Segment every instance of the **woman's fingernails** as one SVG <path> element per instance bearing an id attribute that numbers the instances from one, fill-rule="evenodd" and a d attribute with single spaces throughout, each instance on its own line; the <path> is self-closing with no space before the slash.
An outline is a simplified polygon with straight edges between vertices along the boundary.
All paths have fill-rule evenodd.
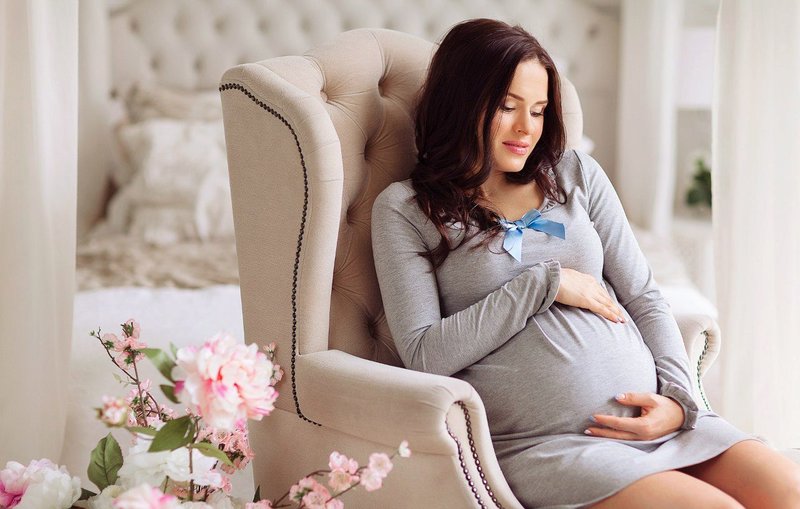
<path id="1" fill-rule="evenodd" d="M 619 400 L 625 399 L 625 395 L 624 393 L 620 393 L 615 396 L 615 398 Z"/>
<path id="2" fill-rule="evenodd" d="M 589 419 L 593 422 L 597 422 L 597 420 L 594 416 L 590 416 Z"/>
<path id="3" fill-rule="evenodd" d="M 593 434 L 591 430 L 587 429 L 584 432 L 584 434 L 591 435 Z"/>

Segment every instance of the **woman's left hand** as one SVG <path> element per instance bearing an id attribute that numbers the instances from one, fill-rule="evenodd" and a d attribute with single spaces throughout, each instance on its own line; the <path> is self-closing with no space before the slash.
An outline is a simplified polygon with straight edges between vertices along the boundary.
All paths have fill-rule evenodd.
<path id="1" fill-rule="evenodd" d="M 604 427 L 590 427 L 587 434 L 594 436 L 630 440 L 653 440 L 680 429 L 684 421 L 684 412 L 681 406 L 671 398 L 652 393 L 623 393 L 615 398 L 617 402 L 625 405 L 641 407 L 641 415 L 637 417 L 620 417 L 611 415 L 599 414 L 592 415 L 596 422 Z"/>

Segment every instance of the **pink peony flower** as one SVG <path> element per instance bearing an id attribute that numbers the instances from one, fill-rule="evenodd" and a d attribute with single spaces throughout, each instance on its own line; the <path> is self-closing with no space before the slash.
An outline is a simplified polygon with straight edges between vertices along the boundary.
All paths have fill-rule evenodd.
<path id="1" fill-rule="evenodd" d="M 26 475 L 26 467 L 17 462 L 10 461 L 6 464 L 6 468 L 0 471 L 0 507 L 9 509 L 13 508 L 18 504 L 26 490 L 29 480 Z"/>
<path id="2" fill-rule="evenodd" d="M 98 409 L 98 418 L 108 426 L 111 427 L 115 427 L 124 426 L 128 421 L 128 416 L 130 412 L 130 409 L 123 398 L 115 398 L 107 396 L 103 396 L 103 407 Z"/>
<path id="3" fill-rule="evenodd" d="M 70 476 L 65 467 L 59 467 L 48 459 L 32 460 L 27 467 L 17 462 L 8 462 L 5 469 L 0 472 L 0 507 L 7 509 L 15 508 L 24 509 L 32 509 L 42 507 L 58 509 L 71 507 L 81 494 L 79 478 Z"/>
<path id="4" fill-rule="evenodd" d="M 398 449 L 398 452 L 401 457 L 406 458 L 410 457 L 411 456 L 411 452 L 409 448 L 409 445 L 407 441 L 403 440 L 400 445 Z"/>
<path id="5" fill-rule="evenodd" d="M 114 509 L 180 509 L 180 503 L 176 497 L 162 493 L 159 489 L 151 487 L 147 484 L 142 484 L 121 494 L 113 503 Z"/>
<path id="6" fill-rule="evenodd" d="M 259 352 L 255 343 L 247 346 L 239 344 L 230 336 L 219 335 L 209 339 L 201 348 L 185 347 L 177 351 L 177 367 L 183 372 L 176 384 L 176 395 L 194 413 L 201 416 L 208 425 L 223 430 L 232 430 L 246 419 L 260 420 L 274 409 L 273 405 L 278 393 L 268 384 L 274 368 L 264 353 Z"/>

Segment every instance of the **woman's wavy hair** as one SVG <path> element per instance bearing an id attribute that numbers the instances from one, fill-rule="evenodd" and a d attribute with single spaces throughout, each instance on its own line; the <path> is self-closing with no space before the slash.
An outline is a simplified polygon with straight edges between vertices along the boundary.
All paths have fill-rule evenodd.
<path id="1" fill-rule="evenodd" d="M 518 64 L 523 61 L 536 60 L 545 68 L 548 76 L 548 104 L 544 111 L 544 131 L 520 172 L 504 174 L 508 181 L 522 184 L 534 181 L 548 198 L 563 203 L 563 192 L 549 171 L 554 169 L 564 153 L 565 133 L 561 112 L 561 97 L 558 73 L 552 59 L 535 38 L 522 28 L 491 19 L 473 19 L 456 24 L 442 40 L 431 61 L 426 80 L 418 97 L 415 132 L 417 153 L 417 163 L 411 174 L 418 205 L 436 227 L 442 237 L 440 244 L 434 249 L 419 254 L 430 259 L 435 269 L 442 264 L 451 251 L 479 232 L 485 232 L 486 236 L 479 245 L 484 245 L 500 233 L 499 214 L 478 204 L 476 200 L 481 196 L 480 187 L 490 175 L 492 164 L 492 119 L 504 102 Z M 465 226 L 465 234 L 455 247 L 447 234 L 448 224 L 458 222 Z"/>

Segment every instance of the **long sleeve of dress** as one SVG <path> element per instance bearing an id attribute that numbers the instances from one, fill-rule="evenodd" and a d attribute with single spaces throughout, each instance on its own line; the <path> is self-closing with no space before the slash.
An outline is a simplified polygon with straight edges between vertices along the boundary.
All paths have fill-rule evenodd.
<path id="1" fill-rule="evenodd" d="M 653 274 L 635 238 L 618 197 L 606 174 L 595 160 L 586 154 L 578 154 L 589 195 L 589 215 L 602 242 L 604 259 L 603 276 L 613 289 L 619 302 L 633 319 L 655 360 L 659 394 L 672 398 L 682 406 L 685 418 L 682 429 L 694 429 L 698 414 L 698 408 L 692 396 L 692 386 L 688 359 L 678 326 L 654 279 Z"/>
<path id="2" fill-rule="evenodd" d="M 432 226 L 416 205 L 408 200 L 413 196 L 410 188 L 398 183 L 390 186 L 375 200 L 372 213 L 372 237 L 374 261 L 388 324 L 401 358 L 406 367 L 416 370 L 449 376 L 475 363 L 503 344 L 525 327 L 530 316 L 547 309 L 554 301 L 559 286 L 560 266 L 556 260 L 551 260 L 534 265 L 472 305 L 447 317 L 442 316 L 436 276 L 428 259 L 417 254 L 429 249 L 419 228 Z M 469 284 L 469 275 L 465 274 L 464 284 Z"/>

